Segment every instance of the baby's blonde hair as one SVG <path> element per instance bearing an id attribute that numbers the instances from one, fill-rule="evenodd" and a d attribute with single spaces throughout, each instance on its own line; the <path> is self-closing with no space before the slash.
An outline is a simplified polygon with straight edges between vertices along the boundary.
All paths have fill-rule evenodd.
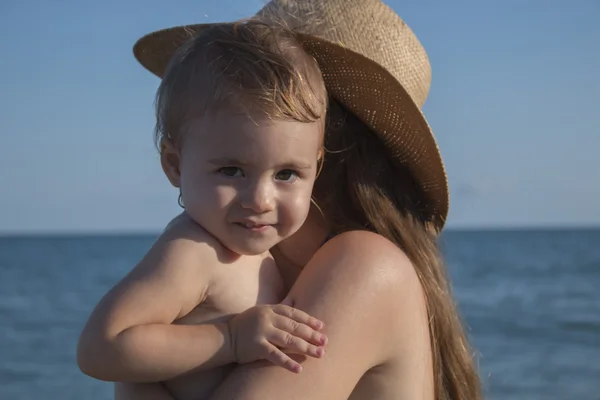
<path id="1" fill-rule="evenodd" d="M 165 139 L 176 145 L 180 142 L 182 129 L 192 117 L 199 117 L 226 107 L 253 116 L 260 113 L 274 120 L 291 120 L 306 122 L 324 121 L 327 107 L 327 91 L 317 62 L 303 50 L 293 31 L 278 23 L 266 23 L 256 18 L 232 23 L 216 24 L 191 37 L 173 56 L 156 94 L 156 115 L 155 140 L 158 148 Z"/>

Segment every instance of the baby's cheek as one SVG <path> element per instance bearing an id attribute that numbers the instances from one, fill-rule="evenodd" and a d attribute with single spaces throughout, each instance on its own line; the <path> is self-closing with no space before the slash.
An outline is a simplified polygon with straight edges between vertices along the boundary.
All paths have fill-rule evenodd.
<path id="1" fill-rule="evenodd" d="M 234 187 L 228 186 L 219 186 L 210 191 L 209 197 L 212 204 L 214 208 L 221 209 L 228 208 L 236 202 L 237 196 L 237 191 Z"/>
<path id="2" fill-rule="evenodd" d="M 196 222 L 210 230 L 215 229 L 215 225 L 220 223 L 227 218 L 226 214 L 231 202 L 234 197 L 231 190 L 224 190 L 213 185 L 197 185 L 183 196 L 186 211 L 191 215 Z"/>
<path id="3" fill-rule="evenodd" d="M 197 212 L 214 212 L 223 207 L 227 197 L 227 192 L 214 185 L 198 180 L 192 184 L 182 186 L 182 195 L 186 209 L 193 208 Z"/>
<path id="4" fill-rule="evenodd" d="M 303 223 L 307 216 L 309 211 L 310 205 L 311 190 L 307 187 L 290 194 L 290 195 L 286 202 L 286 212 L 290 219 L 292 224 L 298 227 Z"/>

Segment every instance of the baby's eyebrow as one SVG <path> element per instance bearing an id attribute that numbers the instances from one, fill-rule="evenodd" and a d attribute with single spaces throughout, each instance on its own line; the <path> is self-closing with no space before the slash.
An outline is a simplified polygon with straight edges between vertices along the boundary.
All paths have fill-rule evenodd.
<path id="1" fill-rule="evenodd" d="M 245 166 L 248 164 L 247 163 L 241 160 L 236 159 L 232 158 L 216 158 L 218 159 L 214 159 L 208 160 L 208 162 L 214 165 L 228 165 Z"/>
<path id="2" fill-rule="evenodd" d="M 307 164 L 303 162 L 289 162 L 278 165 L 278 168 L 283 169 L 310 169 L 313 167 L 309 164 Z"/>
<path id="3" fill-rule="evenodd" d="M 222 158 L 211 159 L 207 161 L 212 165 L 223 166 L 247 166 L 250 164 L 243 160 L 232 158 L 224 157 Z M 291 161 L 279 164 L 274 168 L 279 169 L 291 169 L 308 170 L 312 168 L 312 165 L 303 161 L 295 161 Z"/>

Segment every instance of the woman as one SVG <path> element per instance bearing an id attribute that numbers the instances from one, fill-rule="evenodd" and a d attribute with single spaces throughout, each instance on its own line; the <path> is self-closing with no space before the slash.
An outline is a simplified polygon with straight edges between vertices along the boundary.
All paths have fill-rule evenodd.
<path id="1" fill-rule="evenodd" d="M 330 125 L 326 145 L 328 152 L 314 190 L 315 204 L 307 221 L 298 233 L 271 250 L 290 289 L 288 298 L 295 306 L 325 321 L 329 340 L 326 357 L 318 360 L 303 360 L 303 373 L 296 375 L 262 362 L 237 366 L 212 397 L 216 399 L 417 399 L 481 399 L 480 385 L 463 328 L 453 301 L 445 271 L 436 243 L 436 236 L 443 227 L 448 209 L 448 193 L 445 171 L 433 135 L 420 111 L 429 90 L 430 72 L 426 54 L 417 39 L 399 17 L 379 0 L 305 0 L 296 4 L 290 1 L 271 1 L 259 14 L 262 18 L 285 19 L 287 24 L 297 28 L 304 47 L 318 62 L 333 101 L 327 115 Z M 133 51 L 143 66 L 160 77 L 174 49 L 205 25 L 194 25 L 155 32 L 139 40 Z M 118 387 L 119 398 L 136 399 L 135 386 L 123 384 Z"/>

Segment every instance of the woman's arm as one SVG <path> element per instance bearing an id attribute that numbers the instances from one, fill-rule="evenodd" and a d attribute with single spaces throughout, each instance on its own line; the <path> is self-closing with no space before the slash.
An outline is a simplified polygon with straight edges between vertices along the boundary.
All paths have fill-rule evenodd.
<path id="1" fill-rule="evenodd" d="M 423 300 L 420 284 L 412 266 L 402 251 L 381 236 L 368 232 L 357 231 L 341 234 L 324 245 L 305 268 L 288 295 L 295 307 L 303 310 L 325 322 L 324 331 L 329 339 L 326 355 L 321 359 L 302 359 L 303 370 L 302 374 L 293 374 L 263 362 L 257 362 L 237 367 L 221 385 L 211 399 L 303 399 L 326 400 L 347 399 L 363 375 L 371 368 L 393 362 L 402 341 L 410 342 L 415 333 L 400 328 L 405 324 L 416 325 L 415 315 L 424 313 Z M 423 334 L 422 321 L 418 321 L 419 334 Z"/>
<path id="2" fill-rule="evenodd" d="M 126 383 L 116 382 L 114 389 L 114 400 L 176 400 L 162 383 Z"/>

